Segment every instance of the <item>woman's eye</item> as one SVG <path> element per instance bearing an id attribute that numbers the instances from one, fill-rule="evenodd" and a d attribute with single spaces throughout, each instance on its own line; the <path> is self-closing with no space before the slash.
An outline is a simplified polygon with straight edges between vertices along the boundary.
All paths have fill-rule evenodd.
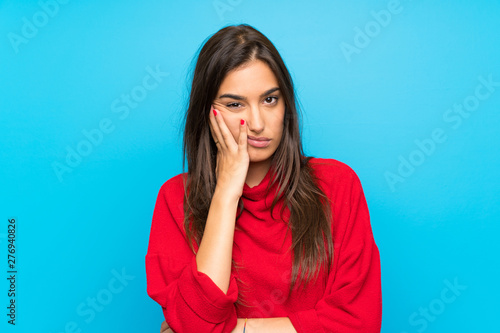
<path id="1" fill-rule="evenodd" d="M 233 102 L 235 103 L 230 103 L 226 105 L 227 107 L 232 108 L 237 107 L 241 104 L 239 103 Z"/>
<path id="2" fill-rule="evenodd" d="M 270 96 L 268 97 L 264 100 L 270 104 L 274 104 L 276 101 L 277 103 L 278 97 L 274 96 Z"/>
<path id="3" fill-rule="evenodd" d="M 276 104 L 278 99 L 278 97 L 276 96 L 270 96 L 266 98 L 265 101 L 266 104 Z M 241 103 L 236 102 L 232 102 L 225 105 L 229 108 L 235 108 L 242 107 Z"/>

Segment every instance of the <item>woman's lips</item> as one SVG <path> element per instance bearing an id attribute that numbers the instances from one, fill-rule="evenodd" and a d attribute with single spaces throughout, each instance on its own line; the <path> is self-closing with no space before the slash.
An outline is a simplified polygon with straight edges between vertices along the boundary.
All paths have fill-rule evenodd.
<path id="1" fill-rule="evenodd" d="M 247 140 L 248 144 L 254 147 L 259 148 L 264 148 L 268 146 L 270 143 L 271 141 L 272 140 L 264 137 L 260 137 L 262 138 L 249 136 L 248 135 Z"/>

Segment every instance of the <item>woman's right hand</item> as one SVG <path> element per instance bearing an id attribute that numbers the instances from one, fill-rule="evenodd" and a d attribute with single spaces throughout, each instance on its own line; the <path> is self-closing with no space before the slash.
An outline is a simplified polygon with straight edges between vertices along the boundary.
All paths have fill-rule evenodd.
<path id="1" fill-rule="evenodd" d="M 159 333 L 174 333 L 172 329 L 169 326 L 166 321 L 163 321 L 161 325 L 161 332 Z"/>
<path id="2" fill-rule="evenodd" d="M 217 147 L 216 178 L 217 180 L 216 191 L 221 191 L 226 194 L 233 195 L 236 200 L 241 197 L 246 179 L 249 166 L 249 156 L 247 148 L 247 127 L 245 119 L 240 119 L 239 130 L 239 135 L 236 141 L 226 124 L 224 120 L 221 112 L 212 106 L 209 117 L 210 123 L 210 128 L 212 135 Z"/>

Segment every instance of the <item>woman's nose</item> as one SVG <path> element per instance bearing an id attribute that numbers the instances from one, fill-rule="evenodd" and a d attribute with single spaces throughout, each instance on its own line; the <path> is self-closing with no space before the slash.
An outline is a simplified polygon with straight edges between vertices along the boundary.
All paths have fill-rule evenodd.
<path id="1" fill-rule="evenodd" d="M 265 122 L 260 109 L 258 106 L 251 106 L 248 113 L 247 114 L 247 125 L 249 129 L 253 132 L 258 133 L 262 132 L 264 128 Z"/>

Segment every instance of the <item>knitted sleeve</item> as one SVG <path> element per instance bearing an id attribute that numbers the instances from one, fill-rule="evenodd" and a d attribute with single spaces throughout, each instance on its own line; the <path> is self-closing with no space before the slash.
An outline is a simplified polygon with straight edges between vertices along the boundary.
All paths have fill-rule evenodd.
<path id="1" fill-rule="evenodd" d="M 373 237 L 368 209 L 360 181 L 356 174 L 349 168 L 340 184 L 336 184 L 336 207 L 334 220 L 335 226 L 333 234 L 334 240 L 334 264 L 329 274 L 326 291 L 323 297 L 316 305 L 314 309 L 292 313 L 289 317 L 295 329 L 300 333 L 340 332 L 345 333 L 371 333 L 380 332 L 382 312 L 380 256 Z"/>
<path id="2" fill-rule="evenodd" d="M 154 210 L 147 253 L 145 258 L 148 295 L 161 306 L 166 321 L 175 333 L 190 332 L 231 332 L 236 325 L 237 319 L 234 303 L 237 299 L 238 291 L 235 276 L 231 276 L 228 292 L 224 293 L 206 274 L 197 271 L 196 257 L 189 247 L 183 227 L 183 210 L 182 205 L 183 189 L 171 179 L 163 185 L 159 192 Z"/>

